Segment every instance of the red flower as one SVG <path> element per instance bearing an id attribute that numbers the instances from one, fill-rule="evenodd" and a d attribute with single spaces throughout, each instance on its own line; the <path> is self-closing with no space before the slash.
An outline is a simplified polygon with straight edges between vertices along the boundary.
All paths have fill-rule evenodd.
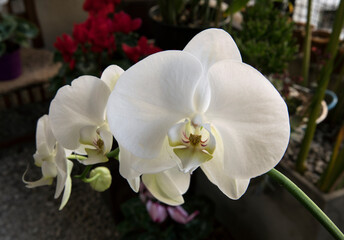
<path id="1" fill-rule="evenodd" d="M 116 32 L 122 32 L 126 34 L 127 34 L 138 29 L 141 25 L 142 21 L 140 18 L 132 19 L 131 19 L 130 15 L 122 11 L 120 12 L 115 14 L 113 20 L 113 31 Z"/>
<path id="2" fill-rule="evenodd" d="M 76 43 L 80 43 L 83 44 L 87 42 L 89 38 L 89 32 L 88 21 L 86 21 L 86 22 L 78 24 L 74 24 L 73 32 L 73 36 L 75 40 Z"/>
<path id="3" fill-rule="evenodd" d="M 70 63 L 70 67 L 73 68 L 74 68 L 75 63 L 73 63 L 74 59 L 73 60 L 73 55 L 77 49 L 77 44 L 73 39 L 72 37 L 66 34 L 63 34 L 62 37 L 57 37 L 57 39 L 55 43 L 54 42 L 54 47 L 59 51 L 60 51 L 62 55 L 65 62 Z"/>
<path id="4" fill-rule="evenodd" d="M 99 52 L 104 51 L 102 50 L 106 49 L 110 52 L 116 49 L 114 33 L 111 30 L 112 23 L 111 19 L 101 16 L 97 16 L 99 17 L 94 17 L 90 18 L 89 40 L 92 45 L 92 51 Z"/>
<path id="5" fill-rule="evenodd" d="M 147 56 L 157 52 L 161 51 L 161 49 L 157 47 L 152 44 L 149 44 L 147 38 L 143 36 L 138 40 L 138 45 L 134 47 L 131 47 L 126 44 L 122 44 L 122 48 L 127 57 L 132 61 L 136 63 L 137 62 L 141 59 Z"/>
<path id="6" fill-rule="evenodd" d="M 110 11 L 114 12 L 114 9 L 115 5 L 120 3 L 120 0 L 87 0 L 84 2 L 83 9 L 88 12 L 89 12 L 90 15 L 97 15 L 100 11 L 104 11 L 104 9 L 111 8 Z"/>

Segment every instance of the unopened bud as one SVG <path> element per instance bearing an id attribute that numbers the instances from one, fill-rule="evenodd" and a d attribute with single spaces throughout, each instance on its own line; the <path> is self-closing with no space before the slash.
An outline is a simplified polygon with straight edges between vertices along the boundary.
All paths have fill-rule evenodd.
<path id="1" fill-rule="evenodd" d="M 91 182 L 90 183 L 91 187 L 95 190 L 101 192 L 105 191 L 106 190 L 110 187 L 112 179 L 111 173 L 110 172 L 108 168 L 104 167 L 97 167 L 90 172 L 90 178 L 94 178 L 97 174 L 99 176 Z"/>

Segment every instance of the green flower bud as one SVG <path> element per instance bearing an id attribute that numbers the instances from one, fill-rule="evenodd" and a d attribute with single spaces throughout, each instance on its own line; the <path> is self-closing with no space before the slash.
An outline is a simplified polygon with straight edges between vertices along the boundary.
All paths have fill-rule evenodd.
<path id="1" fill-rule="evenodd" d="M 97 167 L 90 172 L 90 179 L 95 178 L 94 180 L 90 182 L 91 187 L 95 190 L 99 192 L 102 192 L 106 190 L 110 187 L 112 179 L 111 173 L 110 172 L 108 168 L 104 167 Z"/>

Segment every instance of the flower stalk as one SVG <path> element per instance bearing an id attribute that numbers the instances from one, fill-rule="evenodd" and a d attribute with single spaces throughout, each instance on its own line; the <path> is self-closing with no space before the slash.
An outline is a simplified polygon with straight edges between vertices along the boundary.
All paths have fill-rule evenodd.
<path id="1" fill-rule="evenodd" d="M 335 239 L 340 240 L 344 240 L 344 234 L 340 230 L 329 218 L 303 191 L 289 179 L 280 172 L 274 168 L 267 173 L 269 177 L 270 177 L 275 181 L 283 186 L 290 193 L 309 211 L 326 229 Z"/>
<path id="2" fill-rule="evenodd" d="M 330 78 L 330 76 L 333 70 L 334 61 L 337 53 L 339 42 L 339 36 L 342 29 L 344 25 L 344 0 L 341 0 L 340 4 L 336 13 L 335 19 L 329 43 L 326 50 L 327 55 L 330 56 L 324 67 L 323 67 L 319 77 L 318 86 L 314 95 L 309 118 L 305 135 L 302 142 L 301 147 L 296 164 L 296 169 L 301 173 L 305 171 L 306 167 L 306 160 L 315 131 L 316 127 L 316 120 L 320 112 L 321 108 L 321 103 L 324 98 L 325 94 Z"/>
<path id="3" fill-rule="evenodd" d="M 308 0 L 307 17 L 306 30 L 305 28 L 306 33 L 303 45 L 303 56 L 302 69 L 303 85 L 306 86 L 308 85 L 309 71 L 311 47 L 311 37 L 312 39 L 311 30 L 311 26 L 310 26 L 312 11 L 312 0 Z"/>

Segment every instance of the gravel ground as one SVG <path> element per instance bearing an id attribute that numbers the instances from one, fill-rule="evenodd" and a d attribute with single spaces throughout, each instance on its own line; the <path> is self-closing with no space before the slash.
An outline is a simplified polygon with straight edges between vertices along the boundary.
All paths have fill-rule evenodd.
<path id="1" fill-rule="evenodd" d="M 34 240 L 83 239 L 98 240 L 116 239 L 116 235 L 115 224 L 108 206 L 105 203 L 101 194 L 91 190 L 89 186 L 79 181 L 73 181 L 73 185 L 71 197 L 65 208 L 61 211 L 58 210 L 60 204 L 61 198 L 54 200 L 55 185 L 41 187 L 33 189 L 27 189 L 21 179 L 28 163 L 33 161 L 32 155 L 35 151 L 35 144 L 33 140 L 27 142 L 14 145 L 0 150 L 0 240 Z M 0 112 L 1 139 L 12 137 L 34 132 L 37 119 L 43 114 L 47 112 L 48 107 L 48 103 L 27 105 L 22 107 Z M 34 179 L 39 178 L 39 169 L 31 164 L 29 178 Z"/>

